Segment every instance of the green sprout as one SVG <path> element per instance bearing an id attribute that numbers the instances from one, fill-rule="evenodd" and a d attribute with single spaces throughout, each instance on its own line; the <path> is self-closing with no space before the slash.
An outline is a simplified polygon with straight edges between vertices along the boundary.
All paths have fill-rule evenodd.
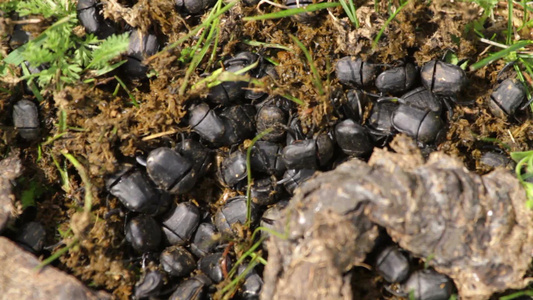
<path id="1" fill-rule="evenodd" d="M 359 28 L 359 21 L 356 14 L 356 10 L 357 10 L 353 2 L 353 0 L 347 0 L 349 1 L 344 0 L 340 0 L 340 3 L 349 19 L 355 27 L 355 28 Z"/>
<path id="2" fill-rule="evenodd" d="M 519 180 L 523 186 L 526 192 L 527 201 L 526 206 L 531 209 L 533 209 L 533 182 L 529 182 L 528 179 L 533 178 L 533 149 L 532 151 L 518 152 L 511 152 L 511 157 L 517 164 L 515 169 L 516 175 Z"/>

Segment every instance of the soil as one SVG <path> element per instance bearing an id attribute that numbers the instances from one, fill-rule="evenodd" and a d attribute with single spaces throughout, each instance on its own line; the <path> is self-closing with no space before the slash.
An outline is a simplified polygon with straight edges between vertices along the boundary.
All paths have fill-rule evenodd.
<path id="1" fill-rule="evenodd" d="M 112 77 L 99 79 L 94 83 L 70 86 L 59 92 L 43 91 L 46 100 L 40 103 L 40 117 L 43 127 L 41 143 L 24 142 L 12 129 L 11 108 L 21 93 L 8 94 L 0 90 L 0 156 L 5 157 L 12 151 L 19 149 L 24 171 L 15 191 L 18 200 L 34 181 L 41 188 L 34 209 L 20 210 L 19 222 L 30 218 L 42 223 L 47 231 L 47 245 L 54 245 L 44 257 L 78 237 L 81 242 L 53 264 L 78 278 L 92 288 L 106 290 L 119 300 L 131 297 L 133 286 L 140 276 L 141 260 L 125 243 L 123 230 L 125 214 L 115 212 L 121 205 L 118 200 L 108 194 L 104 184 L 105 178 L 125 162 L 134 162 L 137 155 L 146 155 L 150 150 L 160 146 L 172 146 L 180 133 L 189 133 L 185 120 L 188 104 L 199 100 L 208 93 L 205 87 L 191 88 L 203 75 L 218 68 L 221 61 L 242 50 L 256 52 L 276 62 L 277 78 L 262 78 L 264 85 L 257 88 L 275 95 L 289 94 L 303 101 L 298 113 L 305 130 L 329 127 L 336 121 L 329 94 L 344 88 L 335 78 L 334 66 L 339 57 L 354 56 L 382 64 L 395 64 L 407 57 L 419 66 L 433 59 L 440 59 L 450 50 L 459 58 L 474 62 L 494 50 L 481 42 L 472 29 L 472 23 L 480 18 L 483 9 L 472 3 L 442 0 L 431 1 L 411 1 L 386 28 L 377 46 L 372 49 L 372 42 L 390 15 L 388 6 L 400 7 L 396 1 L 355 1 L 360 28 L 354 29 L 341 7 L 319 11 L 315 24 L 306 25 L 289 18 L 260 21 L 244 21 L 243 17 L 260 14 L 258 9 L 238 3 L 220 19 L 221 32 L 214 62 L 203 61 L 190 78 L 185 94 L 180 92 L 188 65 L 180 60 L 194 39 L 187 40 L 179 46 L 146 60 L 158 75 L 146 81 L 125 81 L 140 107 L 133 106 L 124 89 L 113 95 L 116 83 Z M 497 149 L 503 153 L 530 150 L 533 137 L 530 110 L 525 110 L 508 119 L 495 118 L 488 110 L 487 102 L 505 62 L 500 60 L 476 71 L 468 71 L 469 85 L 459 101 L 467 105 L 454 105 L 445 141 L 437 145 L 436 149 L 459 159 L 468 169 L 481 175 L 491 170 L 479 162 L 483 153 Z M 183 37 L 207 16 L 182 16 L 174 8 L 174 0 L 141 0 L 133 4 L 128 1 L 102 0 L 104 16 L 114 21 L 156 33 L 161 40 L 169 44 Z M 197 191 L 177 197 L 175 201 L 192 200 L 213 210 L 217 208 L 217 200 L 228 194 L 207 179 Z M 507 25 L 507 8 L 505 3 L 496 7 L 493 18 L 488 18 L 483 26 L 485 36 L 495 35 L 496 40 L 505 40 L 504 31 Z M 324 85 L 324 94 L 314 86 L 311 70 L 303 52 L 296 46 L 289 33 L 299 39 L 310 52 Z M 63 156 L 65 151 L 74 156 L 84 167 L 93 185 L 87 189 L 77 171 Z M 82 207 L 86 193 L 92 194 L 92 213 L 89 220 L 79 225 L 78 213 Z M 292 51 L 271 47 L 246 45 L 245 40 L 288 46 Z M 62 185 L 56 162 L 59 166 L 68 165 L 68 186 Z M 532 39 L 533 31 L 524 30 L 515 33 L 517 39 Z M 3 83 L 2 88 L 21 91 L 22 83 Z M 266 3 L 258 7 L 264 13 L 280 10 Z M 61 131 L 57 125 L 63 113 L 66 117 L 67 130 Z M 523 11 L 515 8 L 513 22 L 521 22 Z"/>

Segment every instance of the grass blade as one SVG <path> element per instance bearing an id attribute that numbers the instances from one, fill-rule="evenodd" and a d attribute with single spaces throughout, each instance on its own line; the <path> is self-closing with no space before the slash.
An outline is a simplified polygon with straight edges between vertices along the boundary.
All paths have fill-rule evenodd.
<path id="1" fill-rule="evenodd" d="M 407 1 L 401 5 L 387 20 L 381 28 L 378 34 L 374 40 L 372 44 L 372 48 L 375 49 L 384 31 L 388 26 L 390 23 L 396 16 L 410 1 Z"/>
<path id="2" fill-rule="evenodd" d="M 470 66 L 470 71 L 474 71 L 479 69 L 495 61 L 504 57 L 505 57 L 511 53 L 516 51 L 526 46 L 531 45 L 533 44 L 533 41 L 528 40 L 524 40 L 516 43 L 504 49 L 494 53 L 493 54 Z"/>
<path id="3" fill-rule="evenodd" d="M 304 53 L 308 61 L 310 67 L 313 74 L 313 81 L 318 90 L 320 95 L 324 95 L 324 92 L 322 84 L 319 73 L 315 66 L 314 62 L 308 50 L 307 49 L 300 40 L 291 34 L 289 35 L 292 39 Z"/>

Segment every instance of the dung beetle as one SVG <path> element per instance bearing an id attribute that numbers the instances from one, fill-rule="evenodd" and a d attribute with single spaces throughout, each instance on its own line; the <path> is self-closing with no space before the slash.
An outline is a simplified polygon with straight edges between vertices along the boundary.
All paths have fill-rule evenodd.
<path id="1" fill-rule="evenodd" d="M 373 148 L 373 144 L 370 139 L 366 129 L 364 127 L 350 119 L 345 120 L 340 122 L 335 126 L 335 138 L 336 142 L 344 153 L 347 155 L 360 157 L 369 154 Z"/>
<path id="2" fill-rule="evenodd" d="M 449 96 L 453 97 L 458 95 L 463 89 L 466 86 L 467 80 L 465 71 L 456 65 L 435 60 L 428 62 L 422 67 L 420 72 L 422 83 L 426 89 L 439 96 Z"/>
<path id="3" fill-rule="evenodd" d="M 225 132 L 225 127 L 224 120 L 217 115 L 206 103 L 200 103 L 200 104 L 192 106 L 189 110 L 190 117 L 188 122 L 192 130 L 199 134 L 205 140 L 212 144 L 216 144 L 220 143 L 224 136 Z"/>
<path id="4" fill-rule="evenodd" d="M 324 166 L 329 162 L 333 155 L 334 145 L 332 140 L 327 133 L 322 133 L 314 136 L 313 139 L 308 139 L 300 141 L 296 141 L 291 144 L 284 147 L 282 151 L 282 159 L 288 169 L 309 168 L 316 169 Z"/>
<path id="5" fill-rule="evenodd" d="M 201 13 L 210 7 L 211 7 L 217 2 L 214 0 L 175 0 L 175 2 L 177 9 L 186 13 L 192 15 L 200 14 Z"/>
<path id="6" fill-rule="evenodd" d="M 438 99 L 427 89 L 423 87 L 418 87 L 401 96 L 401 99 L 403 99 L 404 103 L 413 106 L 424 109 L 427 109 L 439 113 L 442 111 L 442 102 Z"/>
<path id="7" fill-rule="evenodd" d="M 14 240 L 21 244 L 23 247 L 34 253 L 38 253 L 42 250 L 45 240 L 46 232 L 43 226 L 38 222 L 33 221 L 24 224 L 16 235 Z"/>
<path id="8" fill-rule="evenodd" d="M 499 84 L 497 88 L 493 91 L 490 97 L 489 104 L 489 108 L 492 113 L 496 116 L 502 118 L 513 115 L 518 108 L 519 108 L 526 98 L 526 91 L 522 83 L 516 79 L 512 78 L 508 78 Z"/>
<path id="9" fill-rule="evenodd" d="M 15 25 L 13 32 L 8 38 L 9 38 L 9 45 L 12 50 L 14 50 L 28 42 L 31 36 L 30 32 L 23 30 L 23 26 L 19 24 L 20 25 Z"/>
<path id="10" fill-rule="evenodd" d="M 159 226 L 155 220 L 151 217 L 146 215 L 139 215 L 128 221 L 125 227 L 125 235 L 126 239 L 132 246 L 137 252 L 143 253 L 151 251 L 155 251 L 158 249 L 161 242 L 161 230 Z"/>
<path id="11" fill-rule="evenodd" d="M 184 277 L 190 274 L 196 267 L 196 262 L 192 254 L 183 247 L 175 245 L 177 246 L 171 246 L 162 251 L 160 257 L 160 262 L 163 270 L 171 276 L 178 277 Z"/>
<path id="12" fill-rule="evenodd" d="M 305 168 L 301 169 L 290 169 L 285 172 L 282 180 L 279 181 L 278 184 L 283 184 L 287 192 L 292 195 L 294 191 L 297 187 L 308 179 L 312 177 L 316 171 L 313 169 L 308 169 Z"/>
<path id="13" fill-rule="evenodd" d="M 214 216 L 214 223 L 217 229 L 220 233 L 224 233 L 229 234 L 233 233 L 233 226 L 238 223 L 245 224 L 247 217 L 247 200 L 245 196 L 238 196 L 227 200 L 227 202 L 218 210 Z M 253 223 L 257 220 L 258 208 L 252 201 L 250 208 L 251 212 L 251 223 Z"/>
<path id="14" fill-rule="evenodd" d="M 20 136 L 27 141 L 31 141 L 36 140 L 39 136 L 40 131 L 39 126 L 38 110 L 37 105 L 33 102 L 26 99 L 20 100 L 14 105 L 12 115 L 14 125 L 17 129 Z"/>
<path id="15" fill-rule="evenodd" d="M 218 180 L 223 186 L 232 187 L 236 185 L 247 177 L 246 157 L 244 153 L 240 151 L 237 151 L 230 154 L 226 157 L 221 156 L 218 158 L 222 160 L 219 164 L 218 169 L 216 173 Z"/>
<path id="16" fill-rule="evenodd" d="M 219 236 L 214 225 L 210 223 L 201 223 L 198 227 L 193 239 L 192 243 L 190 247 L 192 253 L 198 257 L 202 257 L 212 252 L 219 243 Z"/>
<path id="17" fill-rule="evenodd" d="M 85 29 L 86 33 L 93 33 L 101 39 L 105 39 L 114 33 L 114 29 L 106 22 L 101 14 L 96 0 L 79 0 L 76 7 L 78 15 L 78 19 Z"/>
<path id="18" fill-rule="evenodd" d="M 253 137 L 255 130 L 255 113 L 256 115 L 255 107 L 251 105 L 235 105 L 224 109 L 223 109 L 219 116 L 223 120 L 224 126 L 224 135 L 220 142 L 223 145 L 228 146 L 240 143 L 246 139 Z"/>
<path id="19" fill-rule="evenodd" d="M 243 99 L 245 94 L 245 88 L 248 87 L 249 81 L 225 81 L 210 89 L 207 99 L 213 103 L 218 104 L 226 105 Z M 250 52 L 240 52 L 234 57 L 224 61 L 223 63 L 225 71 L 234 73 L 246 68 L 250 67 L 257 62 L 259 66 L 259 56 Z M 257 68 L 257 66 L 240 75 L 250 74 L 250 76 L 255 77 L 254 73 Z"/>
<path id="20" fill-rule="evenodd" d="M 277 144 L 266 141 L 257 141 L 253 146 L 251 152 L 251 157 L 250 162 L 253 173 L 254 172 L 271 175 L 281 175 L 285 171 L 286 167 L 281 158 L 281 154 L 282 148 Z"/>
<path id="21" fill-rule="evenodd" d="M 318 13 L 316 12 L 309 12 L 305 13 L 301 13 L 293 16 L 293 19 L 298 22 L 304 24 L 309 25 L 313 25 L 317 20 L 316 16 L 317 18 Z M 314 3 L 313 2 L 312 0 L 285 0 L 285 7 L 286 5 L 289 9 L 300 8 L 304 8 L 309 5 Z"/>
<path id="22" fill-rule="evenodd" d="M 227 274 L 231 269 L 232 263 L 230 258 L 226 255 L 220 252 L 221 253 L 216 253 L 210 254 L 200 259 L 198 263 L 198 269 L 208 276 L 213 282 L 218 283 L 224 281 L 224 274 Z"/>
<path id="23" fill-rule="evenodd" d="M 123 67 L 126 74 L 131 77 L 134 78 L 142 79 L 146 77 L 146 72 L 148 71 L 148 67 L 141 62 L 145 59 L 144 58 L 155 54 L 159 49 L 159 43 L 156 36 L 152 34 L 144 33 L 137 29 L 132 31 L 130 36 L 129 47 L 127 53 L 127 60 Z"/>
<path id="24" fill-rule="evenodd" d="M 167 198 L 162 196 L 150 182 L 143 173 L 137 170 L 129 168 L 124 168 L 124 169 L 108 178 L 106 182 L 107 189 L 113 196 L 117 197 L 126 208 L 134 212 L 144 213 L 146 214 L 155 215 L 166 210 L 168 207 Z"/>
<path id="25" fill-rule="evenodd" d="M 416 67 L 411 63 L 406 63 L 401 66 L 397 67 L 384 71 L 377 76 L 375 83 L 375 85 L 378 90 L 383 93 L 388 93 L 395 94 L 404 92 L 408 90 L 413 86 L 417 79 L 418 71 Z"/>
<path id="26" fill-rule="evenodd" d="M 372 63 L 363 61 L 361 58 L 349 57 L 344 57 L 337 61 L 336 68 L 336 74 L 339 81 L 343 84 L 354 88 L 357 87 L 364 87 L 369 85 L 373 82 L 378 71 L 377 65 Z"/>
<path id="27" fill-rule="evenodd" d="M 275 105 L 269 104 L 263 104 L 258 110 L 256 116 L 256 129 L 259 134 L 269 128 L 273 128 L 271 132 L 263 136 L 262 139 L 263 140 L 274 142 L 278 142 L 284 138 L 286 131 L 286 125 L 288 121 L 289 116 L 287 112 L 281 108 Z"/>
<path id="28" fill-rule="evenodd" d="M 379 253 L 376 262 L 376 270 L 387 282 L 392 283 L 397 283 L 402 282 L 408 277 L 409 273 L 409 262 L 407 258 L 401 250 L 396 246 L 389 246 Z"/>
<path id="29" fill-rule="evenodd" d="M 351 89 L 345 94 L 341 91 L 338 92 L 341 93 L 335 96 L 332 100 L 333 105 L 338 116 L 342 119 L 351 119 L 357 122 L 361 121 L 363 114 L 363 109 L 367 102 L 368 104 L 368 99 L 366 95 L 362 90 L 356 89 Z"/>
<path id="30" fill-rule="evenodd" d="M 168 300 L 200 300 L 205 298 L 206 292 L 208 286 L 212 285 L 211 279 L 207 276 L 203 274 L 200 274 L 195 276 L 181 282 L 177 287 Z"/>
<path id="31" fill-rule="evenodd" d="M 148 156 L 146 162 L 146 169 L 148 174 L 154 183 L 155 183 L 161 188 L 173 194 L 181 194 L 190 190 L 196 182 L 197 177 L 194 170 L 191 162 L 172 149 L 165 147 L 161 147 L 151 151 Z"/>
<path id="32" fill-rule="evenodd" d="M 188 242 L 199 225 L 200 219 L 200 211 L 196 206 L 188 202 L 184 202 L 178 204 L 167 213 L 162 219 L 162 229 L 168 242 L 172 245 L 183 245 Z"/>
<path id="33" fill-rule="evenodd" d="M 511 160 L 509 156 L 502 153 L 494 152 L 487 152 L 482 155 L 480 159 L 480 163 L 489 167 L 493 168 L 502 167 L 507 168 L 513 170 L 515 169 L 516 165 L 512 159 Z"/>
<path id="34" fill-rule="evenodd" d="M 298 140 L 303 140 L 307 138 L 307 137 L 303 132 L 301 125 L 301 123 L 297 115 L 295 115 L 290 119 L 289 123 L 289 127 L 286 136 L 286 145 L 289 145 Z"/>
<path id="35" fill-rule="evenodd" d="M 176 145 L 174 150 L 179 153 L 193 164 L 193 167 L 192 167 L 197 178 L 202 178 L 211 168 L 213 164 L 213 154 L 211 150 L 207 148 L 197 141 L 192 139 L 184 139 Z"/>
<path id="36" fill-rule="evenodd" d="M 406 294 L 412 294 L 416 300 L 448 300 L 452 294 L 454 287 L 452 281 L 446 276 L 429 269 L 425 270 L 420 270 L 413 272 L 403 286 L 403 288 Z"/>
<path id="37" fill-rule="evenodd" d="M 164 283 L 163 280 L 163 275 L 158 271 L 148 271 L 135 285 L 134 290 L 134 294 L 136 299 L 138 299 L 158 296 L 161 289 Z"/>
<path id="38" fill-rule="evenodd" d="M 366 127 L 368 128 L 371 135 L 374 139 L 376 143 L 383 144 L 387 142 L 389 138 L 395 134 L 394 128 L 392 124 L 392 115 L 398 106 L 396 102 L 389 101 L 385 101 L 386 99 L 379 98 L 374 104 L 371 110 L 369 118 L 367 121 Z"/>
<path id="39" fill-rule="evenodd" d="M 275 177 L 268 177 L 255 180 L 254 181 L 251 188 L 251 195 L 252 201 L 256 204 L 261 206 L 265 206 L 273 204 L 276 202 L 281 191 L 281 187 L 276 181 Z"/>
<path id="40" fill-rule="evenodd" d="M 430 144 L 436 141 L 441 136 L 444 134 L 445 124 L 439 115 L 433 111 L 420 108 L 404 104 L 400 104 L 398 108 L 392 113 L 391 122 L 395 129 L 408 135 L 418 141 L 424 144 Z"/>
<path id="41" fill-rule="evenodd" d="M 262 216 L 260 222 L 260 226 L 263 227 L 271 229 L 275 231 L 278 229 L 274 226 L 274 223 L 282 217 L 282 210 L 288 205 L 288 201 L 280 201 L 266 210 L 265 211 Z M 268 231 L 261 231 L 261 236 L 266 239 L 271 235 Z"/>
<path id="42" fill-rule="evenodd" d="M 262 289 L 263 283 L 262 279 L 256 272 L 254 268 L 250 269 L 244 276 L 244 281 L 241 290 L 241 294 L 243 299 L 250 300 L 255 299 L 259 299 L 260 293 Z M 239 266 L 238 271 L 238 276 L 244 273 L 248 267 L 248 263 L 244 263 Z"/>

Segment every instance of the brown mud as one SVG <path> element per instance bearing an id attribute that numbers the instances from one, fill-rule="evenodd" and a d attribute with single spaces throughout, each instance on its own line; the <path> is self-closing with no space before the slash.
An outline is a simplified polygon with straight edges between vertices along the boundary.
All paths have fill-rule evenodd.
<path id="1" fill-rule="evenodd" d="M 124 215 L 116 214 L 108 216 L 108 212 L 121 206 L 118 200 L 107 194 L 104 185 L 105 177 L 116 170 L 126 158 L 131 159 L 156 147 L 173 145 L 179 133 L 189 130 L 183 123 L 187 103 L 207 94 L 206 87 L 191 90 L 191 86 L 200 80 L 202 74 L 218 68 L 221 61 L 240 50 L 255 51 L 276 62 L 277 79 L 266 78 L 261 89 L 277 95 L 289 94 L 303 101 L 298 113 L 305 127 L 325 128 L 335 120 L 328 93 L 343 88 L 335 78 L 333 67 L 337 59 L 350 55 L 381 63 L 392 64 L 410 55 L 419 66 L 432 59 L 438 59 L 451 50 L 461 59 L 479 60 L 479 56 L 495 50 L 479 41 L 469 26 L 481 16 L 482 9 L 473 3 L 443 1 L 411 1 L 387 27 L 376 48 L 372 49 L 372 42 L 390 14 L 386 12 L 391 1 L 380 1 L 376 10 L 373 1 L 355 1 L 360 28 L 354 30 L 341 7 L 319 12 L 316 25 L 303 25 L 290 18 L 261 21 L 243 21 L 243 17 L 259 14 L 258 10 L 239 3 L 220 19 L 221 32 L 215 64 L 208 65 L 205 59 L 191 77 L 184 95 L 178 94 L 188 65 L 179 61 L 185 48 L 191 47 L 191 40 L 152 59 L 149 64 L 158 74 L 147 82 L 126 82 L 140 107 L 135 107 L 122 89 L 116 96 L 112 95 L 116 82 L 111 78 L 100 78 L 95 83 L 75 85 L 57 93 L 45 93 L 45 100 L 39 107 L 44 136 L 39 155 L 37 143 L 29 144 L 21 140 L 8 125 L 1 127 L 0 152 L 5 157 L 12 149 L 20 148 L 26 182 L 36 181 L 44 188 L 37 202 L 37 220 L 47 227 L 47 245 L 58 244 L 56 250 L 76 237 L 68 228 L 76 227 L 74 214 L 81 209 L 86 190 L 76 170 L 68 165 L 69 188 L 63 187 L 55 160 L 60 167 L 67 163 L 61 151 L 67 151 L 79 160 L 86 169 L 92 182 L 93 210 L 89 225 L 81 229 L 80 243 L 59 259 L 57 266 L 80 279 L 90 287 L 107 290 L 120 299 L 128 298 L 139 273 L 130 257 L 134 257 L 125 244 L 123 230 Z M 483 174 L 489 171 L 478 162 L 484 149 L 495 147 L 507 152 L 530 150 L 533 131 L 529 111 L 518 112 L 517 120 L 506 120 L 495 117 L 488 111 L 488 96 L 497 82 L 497 73 L 505 63 L 500 61 L 474 72 L 468 72 L 469 85 L 461 100 L 472 101 L 471 105 L 455 106 L 445 141 L 438 145 L 438 149 L 462 160 L 470 170 Z M 177 13 L 171 0 L 141 0 L 131 7 L 125 1 L 103 0 L 105 17 L 154 32 L 168 43 L 176 42 L 205 17 L 183 17 Z M 225 193 L 207 182 L 201 190 L 179 197 L 176 201 L 193 199 L 200 203 L 212 205 Z M 314 84 L 310 67 L 303 53 L 292 40 L 289 33 L 299 39 L 309 49 L 326 91 L 322 95 Z M 502 36 L 507 24 L 507 11 L 504 5 L 495 10 L 495 20 L 487 20 L 485 36 L 496 34 Z M 13 98 L 0 93 L 0 123 L 9 124 Z M 242 40 L 257 41 L 289 47 L 291 51 L 274 48 L 247 46 Z M 57 125 L 63 112 L 68 127 L 62 130 Z M 263 3 L 260 7 L 264 13 L 280 10 Z M 531 32 L 516 32 L 523 39 L 531 38 Z M 517 23 L 521 19 L 520 10 L 515 10 Z M 17 197 L 27 187 L 21 185 Z M 397 9 L 399 3 L 392 1 Z"/>

